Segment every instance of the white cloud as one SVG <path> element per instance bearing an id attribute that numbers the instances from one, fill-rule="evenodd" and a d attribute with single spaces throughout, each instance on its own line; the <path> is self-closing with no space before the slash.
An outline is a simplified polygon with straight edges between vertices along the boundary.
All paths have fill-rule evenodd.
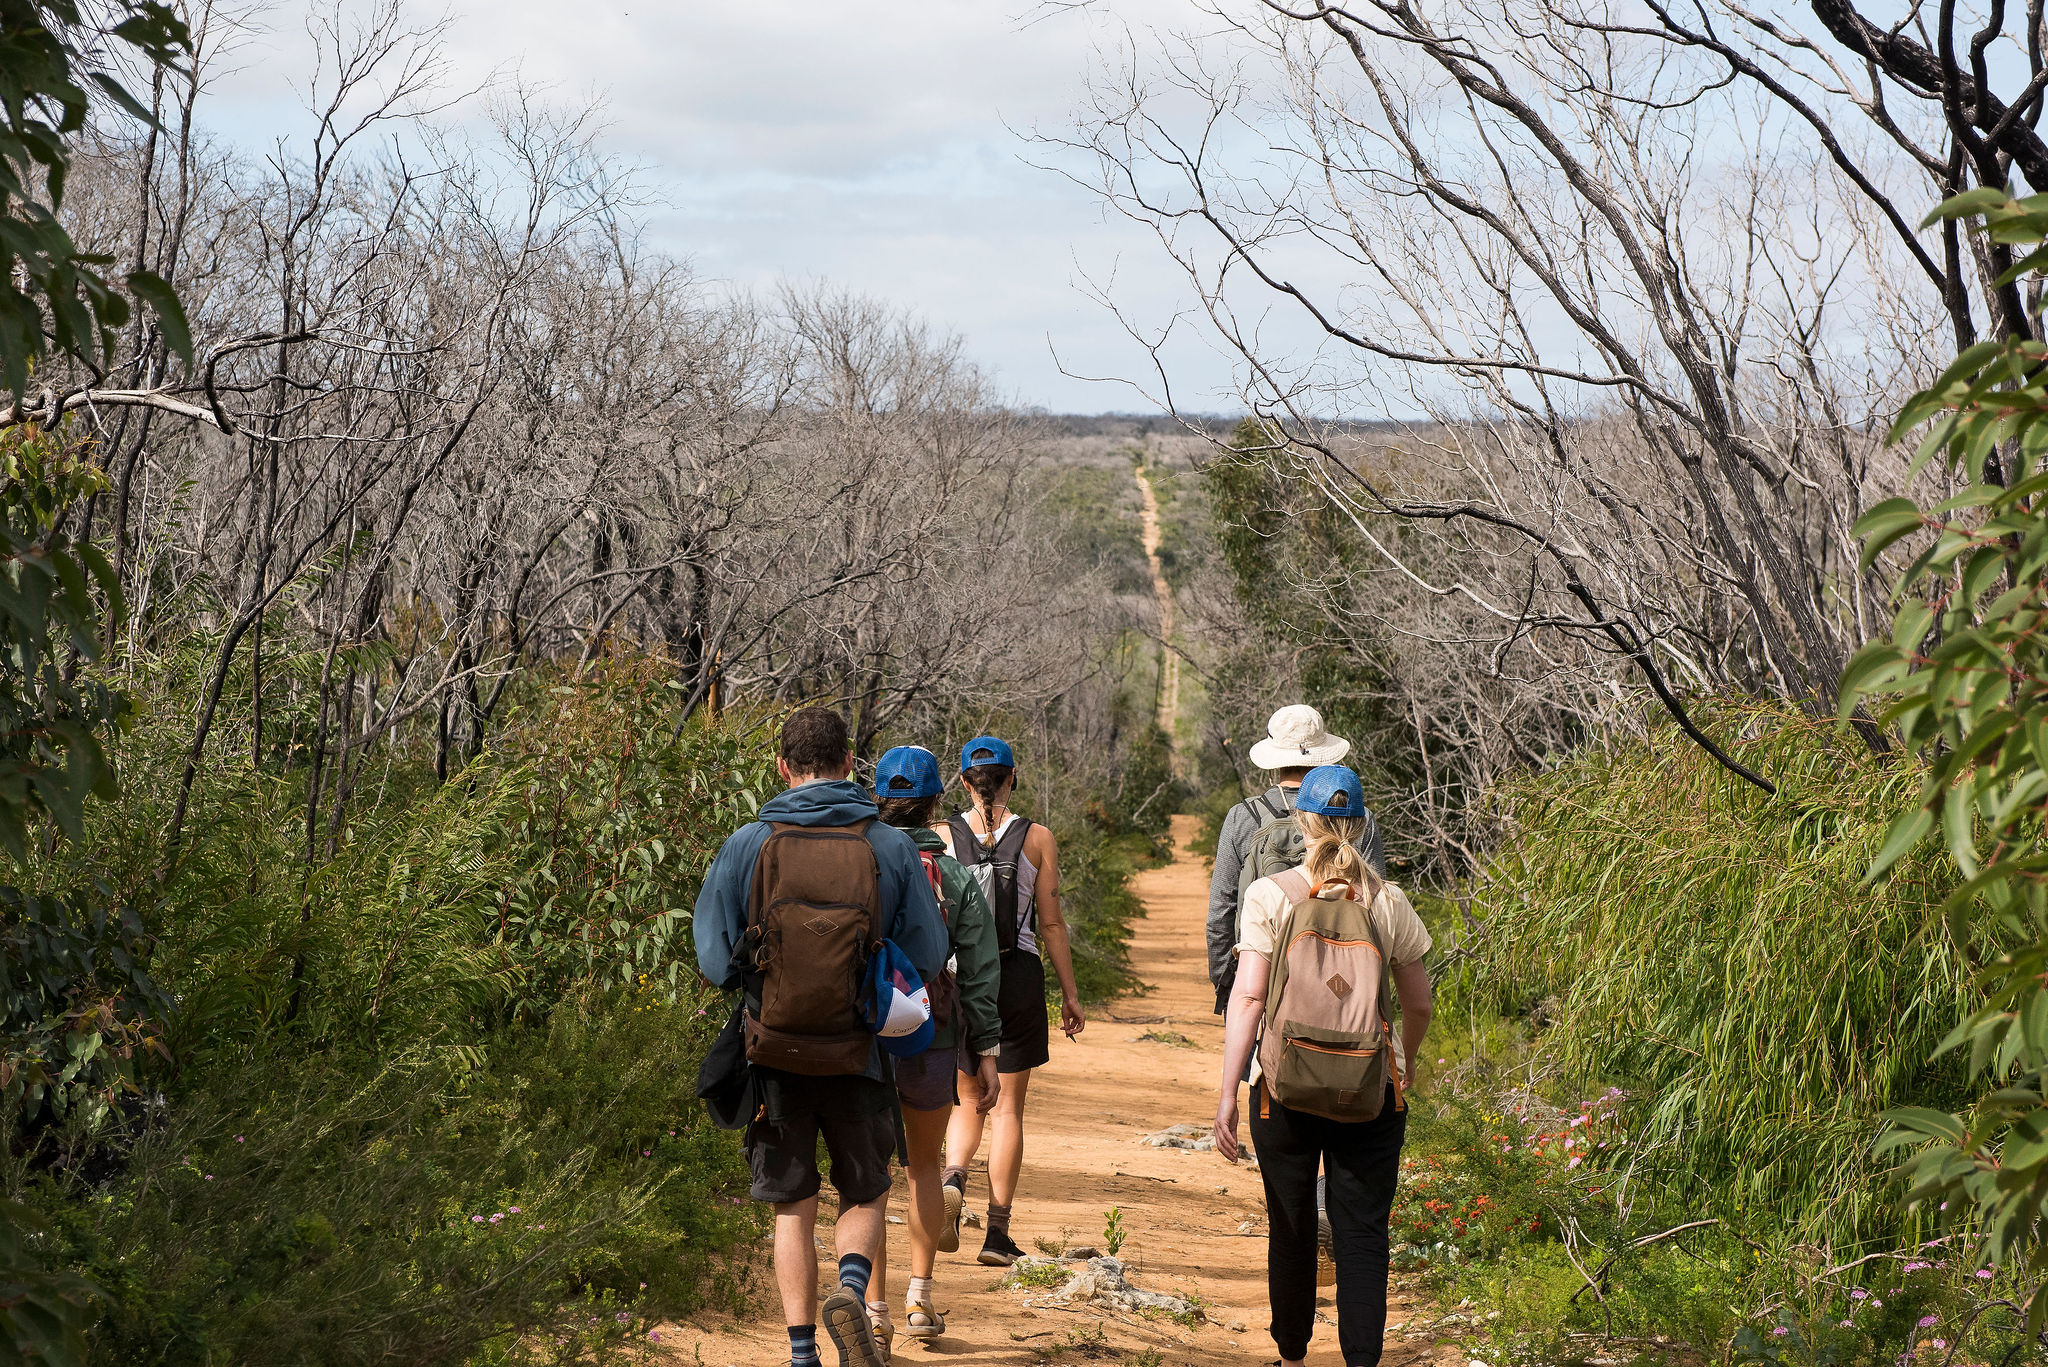
<path id="1" fill-rule="evenodd" d="M 1143 375 L 1146 361 L 1107 312 L 1077 290 L 1077 268 L 1097 277 L 1116 271 L 1122 297 L 1153 320 L 1170 316 L 1183 291 L 1150 237 L 1103 217 L 1092 195 L 1024 162 L 1028 150 L 1015 130 L 1067 128 L 1100 43 L 1131 27 L 1184 22 L 1194 15 L 1186 0 L 1118 0 L 1094 10 L 1021 21 L 1032 0 L 687 0 L 454 0 L 448 50 L 458 85 L 510 68 L 566 100 L 598 95 L 609 112 L 611 149 L 644 168 L 643 182 L 668 205 L 653 215 L 651 241 L 694 260 L 702 273 L 751 288 L 789 277 L 824 277 L 912 308 L 967 337 L 969 348 L 1021 400 L 1065 412 L 1135 407 L 1131 391 L 1063 378 L 1048 347 L 1086 373 Z M 302 10 L 272 11 L 269 34 L 220 89 L 215 117 L 231 135 L 278 128 L 291 105 L 285 75 L 303 67 Z M 1224 406 L 1229 370 L 1211 354 L 1190 353 L 1181 383 L 1197 406 Z"/>

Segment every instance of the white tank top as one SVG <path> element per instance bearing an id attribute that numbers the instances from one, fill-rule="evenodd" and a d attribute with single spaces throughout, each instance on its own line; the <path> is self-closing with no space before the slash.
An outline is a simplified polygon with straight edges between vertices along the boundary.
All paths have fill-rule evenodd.
<path id="1" fill-rule="evenodd" d="M 1020 851 L 1018 859 L 1018 950 L 1035 954 L 1038 950 L 1035 910 L 1035 886 L 1037 870 L 1026 855 Z M 977 865 L 970 860 L 960 860 L 974 876 L 993 907 L 992 877 L 993 868 Z M 999 840 L 1019 816 L 1009 812 L 993 833 L 994 839 Z M 938 828 L 950 854 L 959 857 L 954 848 L 950 826 Z"/>

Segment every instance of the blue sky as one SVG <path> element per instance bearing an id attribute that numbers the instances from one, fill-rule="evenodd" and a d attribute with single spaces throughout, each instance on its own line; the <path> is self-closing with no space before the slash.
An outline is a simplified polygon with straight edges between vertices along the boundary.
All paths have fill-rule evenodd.
<path id="1" fill-rule="evenodd" d="M 642 183 L 663 202 L 650 212 L 650 242 L 693 261 L 702 276 L 752 289 L 816 276 L 890 300 L 964 335 L 969 351 L 1016 401 L 1064 412 L 1134 411 L 1150 406 L 1132 390 L 1060 374 L 1145 376 L 1147 360 L 1111 314 L 1082 291 L 1083 277 L 1115 278 L 1117 299 L 1136 317 L 1156 325 L 1183 303 L 1184 286 L 1149 235 L 1108 217 L 1089 193 L 1025 161 L 1044 158 L 1020 134 L 1068 129 L 1099 47 L 1114 50 L 1129 32 L 1200 21 L 1189 0 L 1107 0 L 1082 12 L 1038 13 L 1030 0 L 500 0 L 452 0 L 447 50 L 458 86 L 514 72 L 565 102 L 599 98 L 608 110 L 610 149 L 643 168 Z M 302 2 L 270 8 L 212 98 L 212 123 L 228 137 L 268 139 L 291 118 L 290 78 L 308 56 Z M 1229 367 L 1206 347 L 1186 346 L 1176 356 L 1175 388 L 1190 409 L 1232 410 Z M 442 12 L 421 2 L 421 20 Z"/>

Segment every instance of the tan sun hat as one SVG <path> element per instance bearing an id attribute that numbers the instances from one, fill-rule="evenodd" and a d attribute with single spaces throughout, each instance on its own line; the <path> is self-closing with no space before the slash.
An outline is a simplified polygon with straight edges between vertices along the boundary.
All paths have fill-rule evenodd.
<path id="1" fill-rule="evenodd" d="M 1333 764 L 1343 759 L 1350 749 L 1349 741 L 1328 733 L 1318 709 L 1298 704 L 1279 708 L 1269 720 L 1267 737 L 1252 746 L 1248 754 L 1253 764 L 1262 769 L 1272 770 Z"/>

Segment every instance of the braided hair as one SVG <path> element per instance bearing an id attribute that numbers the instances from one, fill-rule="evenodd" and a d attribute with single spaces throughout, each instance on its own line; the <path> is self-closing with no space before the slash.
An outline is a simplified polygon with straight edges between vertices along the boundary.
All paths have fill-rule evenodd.
<path id="1" fill-rule="evenodd" d="M 996 841 L 995 801 L 1014 772 L 1013 766 L 994 764 L 980 764 L 968 768 L 962 772 L 962 782 L 974 795 L 976 808 L 982 818 L 984 829 L 980 840 L 984 850 L 993 851 Z"/>

